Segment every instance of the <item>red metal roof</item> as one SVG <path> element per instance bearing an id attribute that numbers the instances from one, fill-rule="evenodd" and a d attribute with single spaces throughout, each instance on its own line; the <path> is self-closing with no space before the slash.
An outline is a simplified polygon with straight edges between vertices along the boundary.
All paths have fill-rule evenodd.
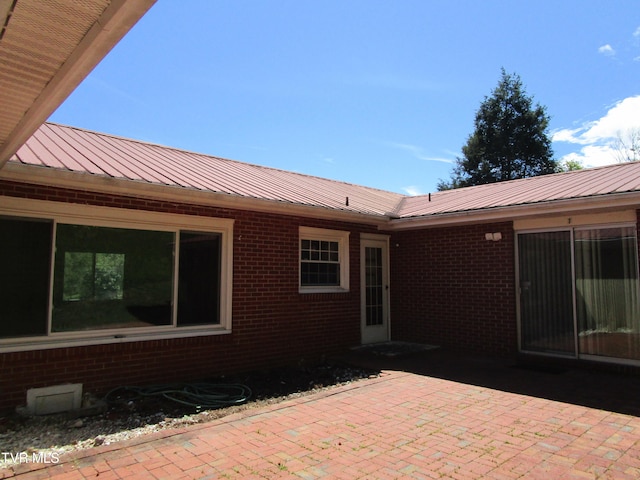
<path id="1" fill-rule="evenodd" d="M 241 197 L 281 202 L 287 204 L 304 205 L 361 214 L 407 219 L 471 212 L 481 212 L 500 207 L 537 205 L 548 202 L 595 197 L 640 191 L 640 163 L 623 163 L 609 166 L 439 192 L 414 197 L 357 185 L 210 156 L 50 123 L 45 123 L 18 151 L 12 162 L 80 173 L 231 195 Z"/>
<path id="2" fill-rule="evenodd" d="M 549 202 L 602 196 L 607 195 L 640 191 L 640 162 L 635 163 L 622 163 L 609 166 L 534 177 L 523 179 L 444 191 L 416 197 L 405 197 L 396 213 L 401 218 L 447 214 L 521 205 L 534 205 Z"/>
<path id="3" fill-rule="evenodd" d="M 292 204 L 313 206 L 365 214 L 385 216 L 396 208 L 404 195 L 362 186 L 205 155 L 50 123 L 45 123 L 18 151 L 11 161 L 69 171 L 148 183 L 172 186 L 257 199 L 277 201 Z"/>

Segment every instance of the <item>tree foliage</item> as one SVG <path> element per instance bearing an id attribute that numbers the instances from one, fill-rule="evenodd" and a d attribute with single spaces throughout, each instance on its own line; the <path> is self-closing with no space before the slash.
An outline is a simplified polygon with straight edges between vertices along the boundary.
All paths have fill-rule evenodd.
<path id="1" fill-rule="evenodd" d="M 475 130 L 462 149 L 463 156 L 457 158 L 450 182 L 439 181 L 438 190 L 443 190 L 523 178 L 558 172 L 558 165 L 554 158 L 548 133 L 549 117 L 544 106 L 534 105 L 531 97 L 527 96 L 519 76 L 508 74 L 502 68 L 502 76 L 491 96 L 485 98 L 475 116 Z"/>
<path id="2" fill-rule="evenodd" d="M 557 173 L 563 172 L 567 172 L 581 170 L 584 168 L 582 164 L 579 160 L 575 159 L 568 159 L 559 163 L 557 169 Z"/>

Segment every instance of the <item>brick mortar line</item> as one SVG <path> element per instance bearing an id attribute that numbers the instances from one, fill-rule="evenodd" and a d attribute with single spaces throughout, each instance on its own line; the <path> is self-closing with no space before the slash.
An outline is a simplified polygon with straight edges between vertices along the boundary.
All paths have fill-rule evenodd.
<path id="1" fill-rule="evenodd" d="M 414 375 L 408 372 L 389 370 L 382 370 L 377 377 L 358 380 L 354 382 L 296 398 L 286 399 L 273 405 L 250 408 L 244 411 L 230 414 L 220 418 L 179 428 L 163 430 L 142 435 L 138 437 L 111 444 L 61 454 L 61 462 L 57 464 L 34 464 L 12 465 L 6 467 L 5 471 L 0 470 L 3 475 L 0 478 L 14 478 L 55 467 L 59 467 L 91 457 L 103 456 L 118 450 L 124 450 L 156 441 L 170 438 L 199 430 L 221 426 L 237 421 L 291 408 L 297 405 L 310 403 L 346 392 L 368 387 L 383 382 Z M 16 467 L 20 470 L 22 466 L 27 468 L 24 471 L 15 471 Z M 8 476 L 4 475 L 7 471 L 12 473 Z"/>

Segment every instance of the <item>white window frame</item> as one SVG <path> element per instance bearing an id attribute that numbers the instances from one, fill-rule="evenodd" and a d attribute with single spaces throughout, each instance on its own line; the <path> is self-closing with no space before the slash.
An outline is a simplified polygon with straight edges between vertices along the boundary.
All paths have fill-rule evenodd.
<path id="1" fill-rule="evenodd" d="M 299 293 L 333 293 L 348 292 L 350 288 L 349 281 L 349 242 L 350 232 L 337 230 L 301 226 L 299 227 L 298 256 L 298 263 L 299 273 L 298 277 L 299 287 Z M 333 286 L 302 286 L 301 270 L 302 260 L 301 254 L 302 246 L 302 240 L 311 240 L 337 242 L 338 246 L 339 265 L 340 271 L 339 285 Z"/>
<path id="2" fill-rule="evenodd" d="M 178 288 L 174 288 L 172 325 L 120 329 L 67 332 L 51 332 L 54 268 L 55 254 L 51 254 L 48 324 L 48 335 L 27 337 L 0 338 L 0 352 L 5 352 L 64 347 L 69 346 L 132 342 L 168 338 L 178 338 L 232 333 L 233 237 L 234 219 L 206 217 L 73 204 L 4 197 L 0 208 L 0 215 L 39 219 L 52 220 L 55 226 L 59 223 L 91 226 L 174 232 L 178 241 L 180 231 L 196 231 L 208 233 L 219 233 L 221 237 L 220 296 L 220 322 L 212 325 L 178 326 L 176 316 Z M 175 256 L 174 285 L 177 285 L 177 255 Z M 51 247 L 55 250 L 55 237 Z"/>

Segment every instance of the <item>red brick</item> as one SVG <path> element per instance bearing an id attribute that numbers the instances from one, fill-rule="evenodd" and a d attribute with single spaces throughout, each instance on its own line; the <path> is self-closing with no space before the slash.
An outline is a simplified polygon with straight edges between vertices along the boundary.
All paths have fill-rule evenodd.
<path id="1" fill-rule="evenodd" d="M 0 367 L 3 374 L 0 380 L 0 410 L 12 408 L 26 401 L 26 389 L 64 383 L 83 383 L 85 391 L 102 394 L 114 387 L 124 385 L 196 380 L 239 371 L 315 359 L 357 344 L 360 339 L 360 277 L 359 232 L 374 232 L 375 228 L 365 225 L 186 204 L 176 204 L 146 199 L 1 181 L 0 195 L 35 198 L 48 198 L 63 202 L 88 204 L 235 219 L 234 232 L 233 313 L 232 334 L 197 337 L 62 348 L 0 354 Z M 300 226 L 350 230 L 350 292 L 340 294 L 298 294 L 298 230 Z"/>

